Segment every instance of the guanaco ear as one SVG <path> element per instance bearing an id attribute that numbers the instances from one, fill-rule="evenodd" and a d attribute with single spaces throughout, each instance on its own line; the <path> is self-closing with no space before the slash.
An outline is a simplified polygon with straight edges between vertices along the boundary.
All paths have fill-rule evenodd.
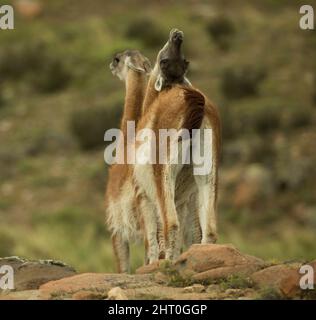
<path id="1" fill-rule="evenodd" d="M 151 64 L 151 63 L 146 57 L 143 63 L 143 66 L 146 73 L 149 74 L 150 74 L 152 69 Z"/>
<path id="2" fill-rule="evenodd" d="M 192 85 L 190 81 L 189 81 L 187 77 L 184 77 L 184 84 L 192 87 Z"/>
<path id="3" fill-rule="evenodd" d="M 157 79 L 155 83 L 155 90 L 159 92 L 162 90 L 163 84 L 163 79 L 160 74 L 159 76 L 158 74 Z"/>
<path id="4" fill-rule="evenodd" d="M 133 70 L 137 72 L 141 72 L 146 73 L 145 69 L 141 68 L 142 67 L 137 67 L 133 62 L 131 58 L 132 57 L 127 57 L 126 60 L 126 66 Z"/>

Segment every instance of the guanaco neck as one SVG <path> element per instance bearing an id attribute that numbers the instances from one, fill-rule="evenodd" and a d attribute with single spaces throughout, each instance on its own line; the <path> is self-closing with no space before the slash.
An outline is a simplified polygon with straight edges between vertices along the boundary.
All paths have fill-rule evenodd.
<path id="1" fill-rule="evenodd" d="M 146 86 L 146 74 L 142 73 L 129 69 L 126 79 L 125 83 L 126 87 L 126 91 L 124 108 L 122 120 L 121 125 L 121 129 L 126 136 L 127 125 L 127 121 L 135 121 L 136 127 L 139 119 L 140 119 L 142 111 L 142 106 L 144 98 Z"/>
<path id="2" fill-rule="evenodd" d="M 146 92 L 143 103 L 142 108 L 142 114 L 147 113 L 145 112 L 149 109 L 148 108 L 158 96 L 159 92 L 155 89 L 155 83 L 157 79 L 158 74 L 158 70 L 157 63 L 156 65 L 152 71 L 147 86 Z"/>

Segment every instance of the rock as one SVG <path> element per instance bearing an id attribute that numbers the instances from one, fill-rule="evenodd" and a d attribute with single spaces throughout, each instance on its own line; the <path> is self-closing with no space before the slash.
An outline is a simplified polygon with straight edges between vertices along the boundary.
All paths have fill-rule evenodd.
<path id="1" fill-rule="evenodd" d="M 157 282 L 159 284 L 164 284 L 168 282 L 169 280 L 168 276 L 164 274 L 161 272 L 157 272 L 156 274 L 155 272 L 154 278 L 155 282 Z"/>
<path id="2" fill-rule="evenodd" d="M 77 300 L 103 300 L 107 298 L 107 296 L 106 294 L 94 291 L 90 291 L 82 290 L 83 291 L 79 291 L 72 295 L 72 299 Z"/>
<path id="3" fill-rule="evenodd" d="M 31 18 L 30 19 L 38 16 L 42 13 L 43 9 L 43 6 L 38 1 L 30 0 L 18 0 L 16 1 L 15 2 L 15 7 L 20 15 L 27 18 Z"/>
<path id="4" fill-rule="evenodd" d="M 279 288 L 280 284 L 282 280 L 287 278 L 292 275 L 297 270 L 298 266 L 297 264 L 293 265 L 280 264 L 280 265 L 271 266 L 257 272 L 251 275 L 251 279 L 254 283 L 255 285 L 263 288 L 266 287 L 275 288 Z"/>
<path id="5" fill-rule="evenodd" d="M 203 285 L 199 284 L 195 284 L 191 286 L 189 286 L 184 288 L 183 291 L 185 293 L 200 293 L 205 291 L 205 287 Z"/>
<path id="6" fill-rule="evenodd" d="M 211 245 L 192 245 L 188 251 L 182 254 L 174 264 L 164 261 L 158 261 L 153 264 L 140 268 L 140 272 L 148 272 L 155 269 L 154 274 L 138 274 L 134 275 L 122 274 L 97 274 L 93 273 L 75 274 L 73 269 L 60 262 L 50 261 L 29 261 L 15 257 L 0 259 L 0 265 L 8 264 L 14 268 L 17 278 L 17 291 L 4 290 L 0 291 L 0 300 L 102 300 L 106 299 L 113 300 L 179 300 L 230 299 L 281 298 L 294 298 L 313 299 L 315 291 L 301 290 L 298 285 L 302 276 L 299 272 L 300 264 L 296 263 L 268 266 L 260 259 L 243 254 L 231 245 Z M 60 279 L 47 282 L 43 284 L 37 290 L 24 288 L 37 288 L 42 281 L 47 281 L 48 277 L 57 276 L 63 276 L 62 271 L 64 269 L 71 274 Z M 182 286 L 189 280 L 191 284 L 195 281 L 212 281 L 220 278 L 224 280 L 207 286 L 197 283 L 191 285 L 184 288 Z M 316 270 L 316 261 L 309 263 Z M 245 279 L 237 277 L 240 275 L 248 275 Z M 190 278 L 186 279 L 183 275 L 191 274 Z"/>
<path id="7" fill-rule="evenodd" d="M 187 292 L 183 292 L 183 288 L 157 285 L 153 285 L 153 286 L 145 288 L 129 289 L 124 290 L 124 293 L 127 295 L 128 299 L 147 300 L 200 300 L 209 299 L 210 294 L 203 293 Z"/>
<path id="8" fill-rule="evenodd" d="M 212 284 L 208 286 L 207 285 L 206 292 L 208 293 L 212 293 L 221 291 L 221 289 L 220 285 L 216 284 Z"/>
<path id="9" fill-rule="evenodd" d="M 253 164 L 246 168 L 242 175 L 241 181 L 239 183 L 236 188 L 233 199 L 233 205 L 238 208 L 243 207 L 250 207 L 255 205 L 263 199 L 269 198 L 273 192 L 275 187 L 273 181 L 270 171 L 262 166 L 257 164 Z"/>
<path id="10" fill-rule="evenodd" d="M 44 299 L 55 299 L 60 297 L 79 298 L 74 294 L 81 292 L 78 297 L 82 297 L 83 291 L 93 292 L 98 295 L 108 296 L 108 292 L 113 288 L 118 287 L 125 289 L 145 288 L 156 285 L 152 280 L 152 275 L 138 275 L 116 274 L 101 274 L 85 273 L 55 281 L 48 282 L 40 287 L 41 295 Z"/>
<path id="11" fill-rule="evenodd" d="M 232 275 L 235 275 L 248 276 L 256 271 L 261 268 L 262 268 L 262 265 L 254 263 L 248 263 L 250 264 L 238 265 L 230 267 L 223 267 L 217 268 L 196 274 L 192 276 L 192 279 L 196 281 L 201 281 L 214 280 L 223 279 L 228 277 Z"/>
<path id="12" fill-rule="evenodd" d="M 0 266 L 4 265 L 8 265 L 13 267 L 14 271 L 14 284 L 15 290 L 19 291 L 37 289 L 43 284 L 53 280 L 56 280 L 71 276 L 77 273 L 73 268 L 59 261 L 47 260 L 31 261 L 19 258 L 20 257 L 9 257 L 7 258 L 0 258 Z"/>
<path id="13" fill-rule="evenodd" d="M 243 290 L 241 289 L 227 289 L 226 291 L 225 289 L 225 294 L 228 295 L 239 296 L 243 295 Z"/>
<path id="14" fill-rule="evenodd" d="M 262 260 L 251 256 L 240 253 L 237 249 L 230 245 L 204 244 L 192 245 L 189 250 L 182 254 L 175 263 L 175 267 L 179 272 L 181 274 L 186 276 L 191 273 L 192 278 L 197 281 L 212 280 L 226 277 L 230 275 L 239 274 L 248 275 L 262 268 L 266 264 Z"/>
<path id="15" fill-rule="evenodd" d="M 144 265 L 140 267 L 136 270 L 136 274 L 144 274 L 153 273 L 159 271 L 161 266 L 164 262 L 163 260 L 159 260 L 147 265 Z"/>
<path id="16" fill-rule="evenodd" d="M 300 285 L 300 280 L 303 275 L 299 273 L 299 268 L 295 269 L 288 272 L 286 276 L 281 279 L 279 286 L 280 290 L 284 296 L 285 295 L 288 298 L 293 298 L 298 296 L 303 293 L 301 292 L 304 290 L 301 290 Z M 307 264 L 311 266 L 312 266 L 314 271 L 314 288 L 316 288 L 316 260 Z"/>
<path id="17" fill-rule="evenodd" d="M 108 299 L 111 300 L 128 300 L 128 299 L 126 295 L 123 290 L 119 287 L 113 287 L 108 293 Z"/>
<path id="18" fill-rule="evenodd" d="M 40 292 L 39 290 L 26 290 L 24 291 L 3 291 L 1 292 L 0 290 L 0 300 L 37 300 L 41 299 Z"/>

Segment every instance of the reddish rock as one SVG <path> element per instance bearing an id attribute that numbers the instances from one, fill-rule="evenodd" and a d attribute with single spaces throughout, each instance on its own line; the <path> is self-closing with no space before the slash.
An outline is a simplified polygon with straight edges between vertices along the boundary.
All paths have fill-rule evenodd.
<path id="1" fill-rule="evenodd" d="M 293 265 L 280 264 L 280 265 L 271 266 L 259 271 L 252 274 L 251 278 L 255 285 L 259 286 L 260 287 L 270 287 L 279 288 L 281 281 L 291 275 L 297 270 L 298 266 L 297 264 Z"/>
<path id="2" fill-rule="evenodd" d="M 144 265 L 140 267 L 136 270 L 136 274 L 147 274 L 151 273 L 158 272 L 163 265 L 165 265 L 166 261 L 164 260 L 159 260 L 147 265 Z"/>
<path id="3" fill-rule="evenodd" d="M 33 0 L 16 0 L 14 4 L 17 11 L 23 17 L 31 19 L 41 15 L 43 8 L 42 4 L 37 1 Z"/>
<path id="4" fill-rule="evenodd" d="M 193 280 L 197 281 L 201 281 L 216 280 L 226 278 L 235 275 L 248 276 L 260 269 L 262 268 L 262 264 L 252 263 L 245 263 L 247 264 L 233 266 L 229 267 L 221 267 L 209 270 L 195 274 L 192 276 Z"/>
<path id="5" fill-rule="evenodd" d="M 299 268 L 290 271 L 285 277 L 284 276 L 280 282 L 279 287 L 282 294 L 289 298 L 292 298 L 298 296 L 302 293 L 302 291 L 300 287 L 300 283 L 301 277 L 304 275 L 299 273 Z M 314 288 L 316 288 L 316 260 L 307 264 L 312 266 L 314 270 Z"/>
<path id="6" fill-rule="evenodd" d="M 179 272 L 187 274 L 190 272 L 194 273 L 194 279 L 205 279 L 214 277 L 215 278 L 224 277 L 233 273 L 240 273 L 248 274 L 262 268 L 265 264 L 263 260 L 247 255 L 243 254 L 231 245 L 205 244 L 207 245 L 202 244 L 198 245 L 193 245 L 179 257 L 175 264 L 175 266 Z"/>
<path id="7" fill-rule="evenodd" d="M 103 274 L 85 273 L 59 280 L 46 283 L 40 287 L 41 295 L 44 299 L 52 299 L 60 297 L 66 297 L 71 298 L 75 293 L 80 292 L 87 291 L 99 293 L 107 296 L 110 289 L 120 286 L 133 289 L 141 287 L 145 288 L 153 285 L 150 275 L 138 275 L 116 274 Z"/>

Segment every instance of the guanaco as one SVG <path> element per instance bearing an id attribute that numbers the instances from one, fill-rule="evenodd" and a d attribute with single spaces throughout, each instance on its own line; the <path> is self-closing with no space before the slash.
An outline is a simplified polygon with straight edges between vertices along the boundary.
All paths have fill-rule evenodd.
<path id="1" fill-rule="evenodd" d="M 131 173 L 133 169 L 131 165 L 112 165 L 109 176 L 106 194 L 107 221 L 109 228 L 112 233 L 112 241 L 114 250 L 118 263 L 118 272 L 127 272 L 129 269 L 129 242 L 138 236 L 144 236 L 146 251 L 145 249 L 146 257 L 145 262 L 150 263 L 165 255 L 164 240 L 162 236 L 162 224 L 160 217 L 157 213 L 156 201 L 150 201 L 145 193 L 140 190 Z M 137 51 L 126 51 L 115 56 L 110 66 L 113 74 L 117 76 L 126 83 L 126 93 L 125 104 L 121 128 L 123 131 L 123 138 L 126 137 L 126 131 L 127 121 L 135 120 L 136 124 L 141 115 L 141 107 L 144 94 L 144 82 L 147 80 L 144 74 L 148 72 L 150 68 L 149 61 Z M 173 55 L 171 49 L 170 54 L 167 58 L 173 59 L 173 65 L 165 65 L 165 81 L 170 84 L 176 81 L 181 81 L 181 76 L 187 71 L 178 66 L 184 61 Z M 147 102 L 151 91 L 146 92 Z M 124 138 L 124 144 L 130 142 Z M 187 61 L 184 66 L 186 70 Z M 168 47 L 168 43 L 164 47 Z"/>
<path id="2" fill-rule="evenodd" d="M 124 161 L 124 164 L 114 164 L 110 166 L 105 198 L 106 214 L 108 227 L 112 235 L 112 242 L 113 248 L 116 258 L 118 272 L 129 272 L 129 242 L 136 238 L 144 237 L 145 232 L 144 225 L 145 221 L 139 210 L 139 195 L 133 176 L 133 166 Z M 142 106 L 147 83 L 147 76 L 151 70 L 151 65 L 149 60 L 136 50 L 128 50 L 124 52 L 116 54 L 110 66 L 112 73 L 125 83 L 126 91 L 124 107 L 121 123 L 121 127 L 124 150 L 130 142 L 126 139 L 127 135 L 127 121 L 133 121 L 138 122 L 142 112 Z M 127 156 L 125 150 L 124 155 L 125 161 Z"/>
<path id="3" fill-rule="evenodd" d="M 173 260 L 178 256 L 181 242 L 181 227 L 184 231 L 182 224 L 187 222 L 186 217 L 180 218 L 184 211 L 191 217 L 199 216 L 198 228 L 201 233 L 200 243 L 214 243 L 217 238 L 217 224 L 216 213 L 217 199 L 218 169 L 221 140 L 221 128 L 218 110 L 207 98 L 202 92 L 188 85 L 189 83 L 183 79 L 183 84 L 170 85 L 164 75 L 166 66 L 172 65 L 172 61 L 166 57 L 170 52 L 179 53 L 183 38 L 183 33 L 178 30 L 172 30 L 166 46 L 159 52 L 156 64 L 149 80 L 143 107 L 146 111 L 140 120 L 137 129 L 149 128 L 155 132 L 155 145 L 159 145 L 159 130 L 173 128 L 178 130 L 183 129 L 189 129 L 191 139 L 194 129 L 202 129 L 201 142 L 208 142 L 207 148 L 211 151 L 211 171 L 201 175 L 194 175 L 193 170 L 198 169 L 198 165 L 192 163 L 188 165 L 178 164 L 172 164 L 170 145 L 168 151 L 167 164 L 157 163 L 150 165 L 135 164 L 134 169 L 134 176 L 140 189 L 158 207 L 158 214 L 163 222 L 164 237 L 166 245 L 166 259 Z M 203 129 L 211 129 L 211 136 L 206 136 Z M 136 144 L 137 149 L 143 147 Z M 146 153 L 151 154 L 151 149 Z M 178 150 L 181 150 L 180 142 Z M 178 210 L 182 206 L 184 210 Z"/>

